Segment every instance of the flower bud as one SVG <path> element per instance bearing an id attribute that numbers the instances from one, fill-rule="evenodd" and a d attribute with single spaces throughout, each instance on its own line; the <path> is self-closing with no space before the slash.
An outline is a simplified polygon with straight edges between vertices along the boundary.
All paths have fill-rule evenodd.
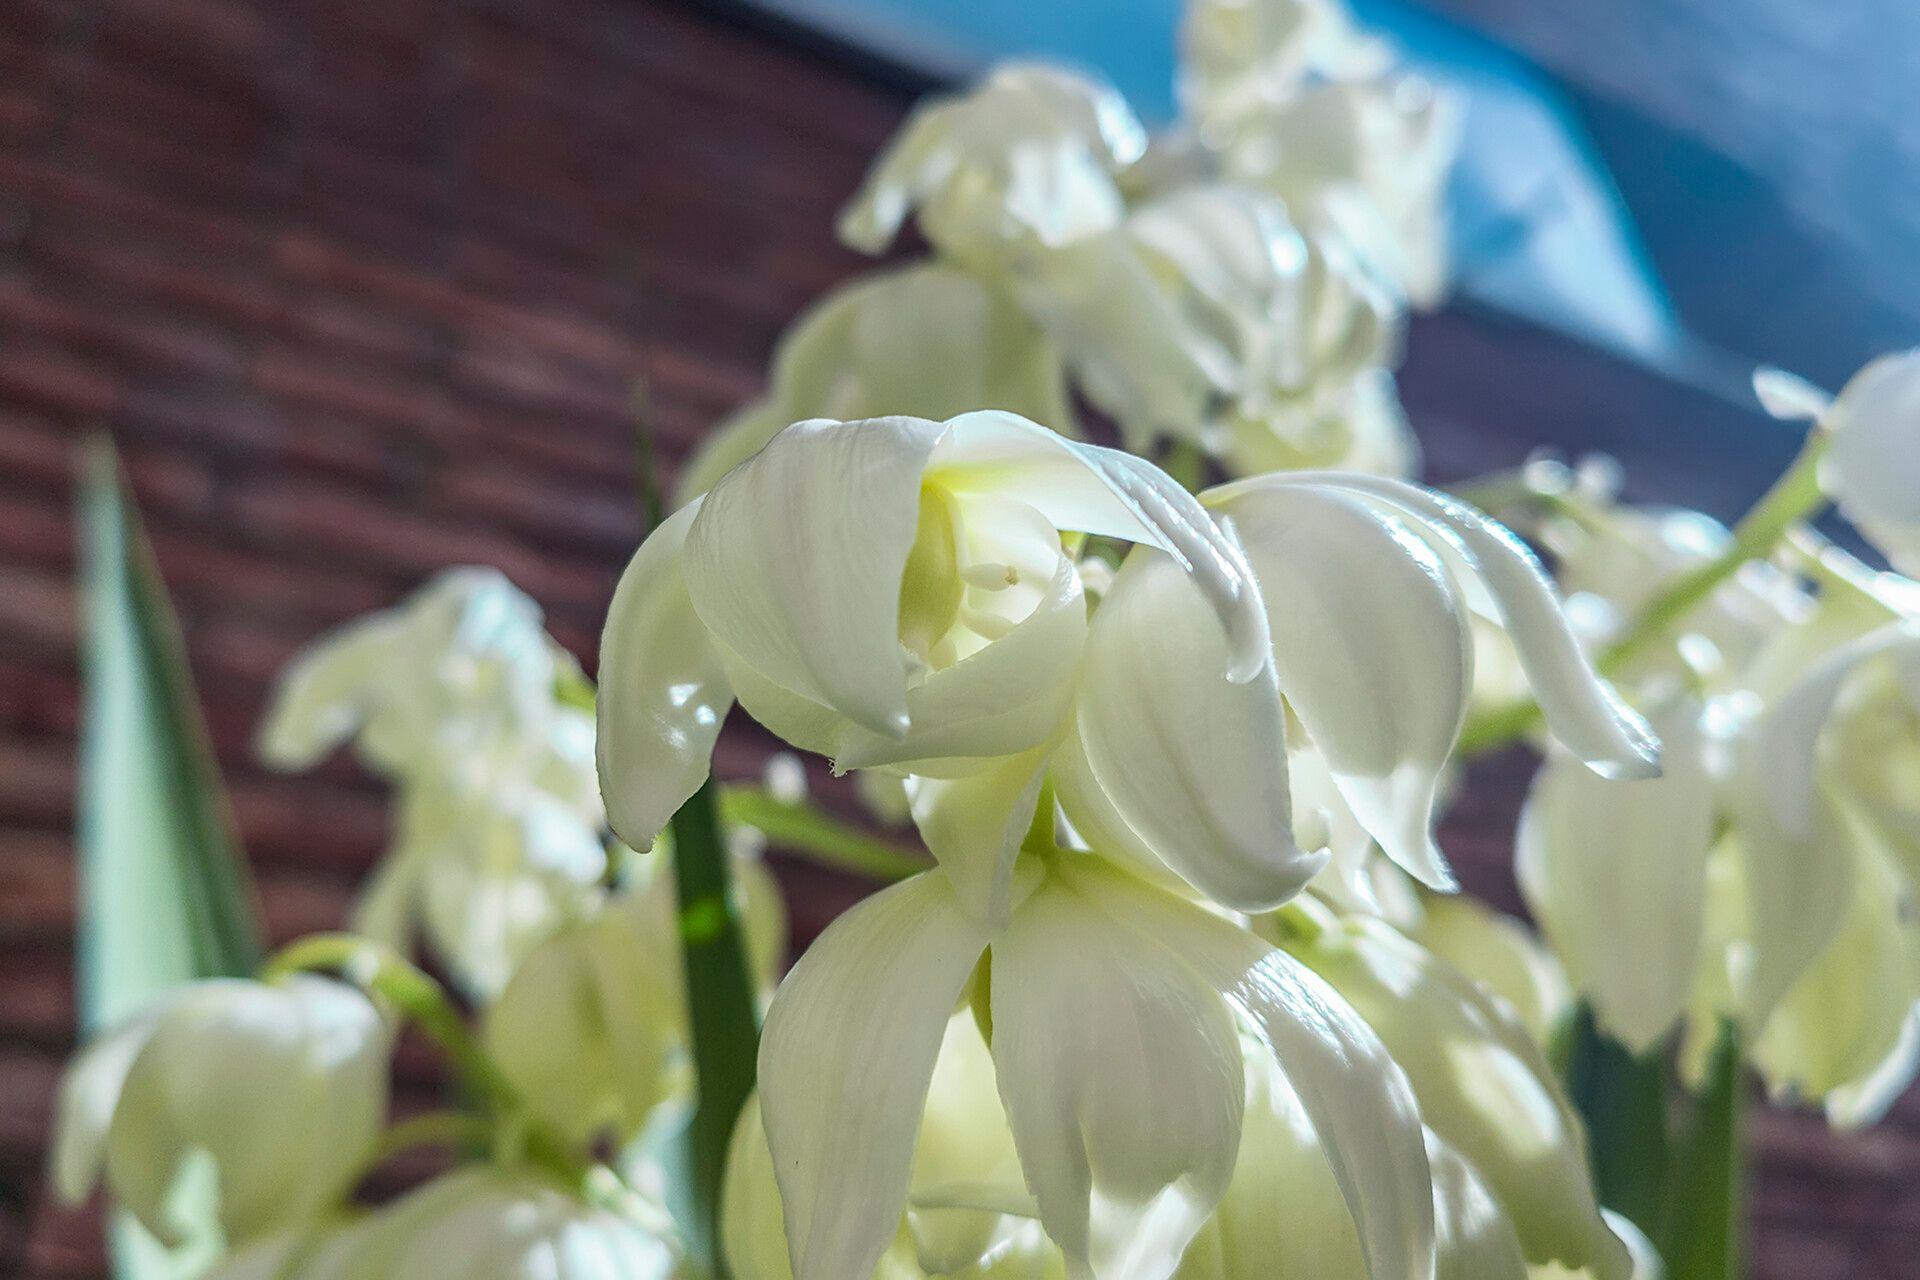
<path id="1" fill-rule="evenodd" d="M 168 992 L 158 1004 L 94 1043 L 73 1063 L 63 1087 L 53 1163 L 59 1191 L 69 1201 L 83 1199 L 103 1174 L 113 1197 L 164 1242 L 178 1243 L 187 1230 L 171 1208 L 174 1194 L 202 1161 L 217 1179 L 219 1222 L 227 1241 L 244 1242 L 282 1225 L 301 1223 L 329 1209 L 348 1190 L 375 1143 L 386 1112 L 391 1028 L 367 998 L 350 986 L 317 977 L 296 976 L 277 986 L 230 978 L 209 980 Z"/>

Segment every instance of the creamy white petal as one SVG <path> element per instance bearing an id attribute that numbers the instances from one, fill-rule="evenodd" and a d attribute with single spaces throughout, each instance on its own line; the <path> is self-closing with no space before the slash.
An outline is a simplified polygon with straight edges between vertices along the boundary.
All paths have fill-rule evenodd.
<path id="1" fill-rule="evenodd" d="M 1225 1190 L 1238 1151 L 1244 1092 L 1238 1035 L 1226 1001 L 1179 958 L 1173 946 L 1157 945 L 1061 883 L 1043 884 L 1020 908 L 992 948 L 993 1049 L 999 1084 L 1020 1159 L 1048 1233 L 1067 1255 L 1070 1273 L 1106 1280 L 1163 1280 Z"/>
<path id="2" fill-rule="evenodd" d="M 685 580 L 696 611 L 720 641 L 774 683 L 847 716 L 875 733 L 898 737 L 908 729 L 906 655 L 899 638 L 901 582 L 919 522 L 923 471 L 944 428 L 922 419 L 895 417 L 846 423 L 824 420 L 795 423 L 719 482 L 703 501 L 685 537 Z"/>
<path id="3" fill-rule="evenodd" d="M 694 460 L 683 468 L 677 489 L 681 503 L 710 489 L 728 470 L 751 457 L 788 423 L 818 417 L 852 420 L 903 413 L 936 420 L 982 408 L 1003 409 L 1067 430 L 1073 422 L 1060 357 L 999 284 L 937 261 L 864 276 L 828 294 L 798 319 L 782 337 L 773 357 L 770 392 L 707 436 Z"/>
<path id="4" fill-rule="evenodd" d="M 1509 1004 L 1538 1044 L 1548 1044 L 1562 1026 L 1574 1003 L 1567 974 L 1546 941 L 1520 920 L 1495 910 L 1467 893 L 1426 899 L 1415 920 L 1405 926 L 1377 911 L 1437 957 L 1476 981 Z"/>
<path id="5" fill-rule="evenodd" d="M 1111 809 L 1121 824 L 1088 823 L 1127 846 L 1113 851 L 1147 863 L 1157 859 L 1212 899 L 1239 910 L 1267 909 L 1297 892 L 1326 862 L 1326 852 L 1303 853 L 1292 840 L 1283 706 L 1270 666 L 1253 682 L 1234 684 L 1222 676 L 1226 639 L 1193 584 L 1171 557 L 1152 548 L 1138 548 L 1129 556 L 1092 620 L 1074 718 L 1075 747 L 1088 769 L 1062 772 L 1062 798 L 1073 818 Z"/>
<path id="6" fill-rule="evenodd" d="M 1002 65 L 969 92 L 937 99 L 918 107 L 874 165 L 860 191 L 841 214 L 837 230 L 844 242 L 869 253 L 881 252 L 916 208 L 926 237 L 946 253 L 967 260 L 994 260 L 1004 249 L 1025 244 L 1060 245 L 1114 224 L 1125 209 L 1112 175 L 1145 150 L 1145 131 L 1113 87 L 1062 68 L 1015 62 Z"/>
<path id="7" fill-rule="evenodd" d="M 1296 960 L 1230 922 L 1085 860 L 1075 864 L 1075 883 L 1144 933 L 1177 942 L 1179 955 L 1236 1003 L 1269 1046 L 1312 1121 L 1357 1226 L 1371 1280 L 1431 1280 L 1434 1275 L 1434 1211 L 1431 1177 L 1418 1105 L 1407 1078 L 1370 1026 L 1321 978 Z"/>
<path id="8" fill-rule="evenodd" d="M 151 1033 L 157 1014 L 156 1010 L 136 1015 L 87 1044 L 69 1064 L 62 1079 L 57 1100 L 50 1168 L 55 1190 L 64 1202 L 75 1205 L 88 1198 L 101 1176 L 108 1131 L 128 1073 Z"/>
<path id="9" fill-rule="evenodd" d="M 923 841 L 948 876 L 964 908 L 985 924 L 996 928 L 1005 924 L 1010 910 L 1013 864 L 1033 818 L 1050 751 L 1043 748 L 997 762 L 983 772 L 950 779 L 917 777 L 908 780 L 912 817 Z"/>
<path id="10" fill-rule="evenodd" d="M 381 678 L 386 675 L 406 637 L 404 621 L 392 614 L 379 614 L 346 627 L 305 650 L 279 674 L 268 715 L 261 728 L 256 747 L 262 759 L 274 768 L 292 770 L 308 768 L 354 733 L 369 714 L 368 698 Z"/>
<path id="11" fill-rule="evenodd" d="M 1822 793 L 1818 772 L 1820 739 L 1845 682 L 1862 664 L 1920 643 L 1920 624 L 1886 627 L 1831 652 L 1774 701 L 1739 740 L 1730 798 L 1746 854 L 1748 902 L 1752 927 L 1753 965 L 1746 994 L 1746 1014 L 1756 1027 L 1835 933 L 1853 893 L 1853 860 L 1841 855 L 1849 835 L 1832 803 Z"/>
<path id="12" fill-rule="evenodd" d="M 1920 351 L 1910 351 L 1877 358 L 1854 375 L 1837 397 L 1823 422 L 1833 438 L 1822 464 L 1822 482 L 1834 496 L 1845 515 L 1905 573 L 1920 572 Z"/>
<path id="13" fill-rule="evenodd" d="M 1603 1223 L 1591 1188 L 1582 1123 L 1560 1090 L 1544 1053 L 1505 1004 L 1380 921 L 1356 917 L 1330 926 L 1315 939 L 1288 944 L 1360 1013 L 1408 1076 L 1426 1126 L 1469 1161 L 1510 1217 L 1530 1262 L 1558 1261 L 1578 1267 L 1611 1267 L 1620 1261 L 1619 1246 Z"/>
<path id="14" fill-rule="evenodd" d="M 885 889 L 838 918 L 803 955 L 776 993 L 767 1018 L 759 1055 L 761 1106 L 778 1178 L 795 1280 L 842 1280 L 868 1275 L 897 1230 L 907 1194 L 910 1164 L 936 1057 L 951 1010 L 986 943 L 985 932 L 962 910 L 944 873 L 932 870 Z"/>
<path id="15" fill-rule="evenodd" d="M 1472 638 L 1441 559 L 1399 519 L 1354 495 L 1326 488 L 1281 486 L 1248 489 L 1213 506 L 1233 521 L 1261 583 L 1281 689 L 1330 769 L 1354 815 L 1394 861 L 1431 887 L 1450 891 L 1456 883 L 1431 835 L 1439 777 L 1459 732 L 1471 686 Z"/>
<path id="16" fill-rule="evenodd" d="M 1838 852 L 1854 862 L 1851 897 L 1830 941 L 1773 1008 L 1751 1049 L 1751 1057 L 1776 1098 L 1825 1102 L 1838 1120 L 1859 1123 L 1890 1100 L 1889 1093 L 1911 1081 L 1914 1064 L 1911 1016 L 1920 997 L 1920 937 L 1912 924 L 1913 890 L 1899 876 L 1882 848 L 1856 831 L 1851 847 Z"/>
<path id="17" fill-rule="evenodd" d="M 1434 1184 L 1437 1265 L 1436 1280 L 1527 1280 L 1527 1263 L 1512 1221 L 1472 1165 L 1428 1130 L 1427 1148 Z"/>
<path id="18" fill-rule="evenodd" d="M 1768 414 L 1779 419 L 1818 419 L 1824 416 L 1833 401 L 1832 396 L 1814 384 L 1792 373 L 1774 367 L 1760 366 L 1753 371 L 1751 382 L 1757 399 Z"/>
<path id="19" fill-rule="evenodd" d="M 1118 538 L 1159 548 L 1173 557 L 1194 579 L 1230 638 L 1230 678 L 1251 681 L 1269 661 L 1267 625 L 1258 585 L 1236 536 L 1179 484 L 1153 464 L 1123 451 L 1078 443 L 1011 413 L 985 411 L 955 417 L 933 460 L 928 477 L 958 492 L 989 492 L 1028 503 L 1061 528 Z"/>
<path id="20" fill-rule="evenodd" d="M 1476 510 L 1436 492 L 1394 480 L 1351 473 L 1294 473 L 1243 481 L 1208 492 L 1207 503 L 1214 507 L 1252 488 L 1268 485 L 1332 486 L 1354 492 L 1395 511 L 1449 564 L 1471 607 L 1500 621 L 1511 637 L 1552 736 L 1592 767 L 1608 776 L 1649 777 L 1658 773 L 1658 743 L 1644 722 L 1594 672 L 1570 628 L 1554 589 L 1535 556 L 1511 531 Z"/>
<path id="21" fill-rule="evenodd" d="M 624 571 L 613 598 L 601 640 L 596 762 L 610 826 L 633 848 L 646 848 L 675 812 L 709 776 L 711 751 L 733 697 L 717 648 L 694 610 L 683 573 L 685 542 L 703 503 L 699 499 L 669 517 L 647 538 Z"/>
<path id="22" fill-rule="evenodd" d="M 1516 871 L 1522 893 L 1574 982 L 1592 1004 L 1602 1025 L 1636 1052 L 1647 1052 L 1667 1034 L 1688 1004 L 1702 945 L 1706 858 L 1713 841 L 1717 811 L 1715 785 L 1708 772 L 1698 706 L 1689 700 L 1654 716 L 1662 742 L 1663 775 L 1657 779 L 1611 780 L 1598 776 L 1563 751 L 1553 751 L 1536 776 L 1516 833 Z"/>

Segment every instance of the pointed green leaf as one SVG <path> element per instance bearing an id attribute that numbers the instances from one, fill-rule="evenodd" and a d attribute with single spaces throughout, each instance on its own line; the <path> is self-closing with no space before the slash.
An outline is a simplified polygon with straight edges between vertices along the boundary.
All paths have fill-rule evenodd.
<path id="1" fill-rule="evenodd" d="M 249 973 L 261 957 L 248 880 L 184 657 L 180 635 L 111 444 L 98 438 L 87 445 L 79 499 L 84 635 L 85 700 L 77 817 L 80 881 L 78 954 L 81 1021 L 88 1030 L 113 1024 L 146 1005 L 165 988 L 199 978 Z M 129 1220 L 114 1229 L 117 1272 L 125 1280 L 161 1280 L 186 1273 L 187 1261 L 171 1258 Z"/>

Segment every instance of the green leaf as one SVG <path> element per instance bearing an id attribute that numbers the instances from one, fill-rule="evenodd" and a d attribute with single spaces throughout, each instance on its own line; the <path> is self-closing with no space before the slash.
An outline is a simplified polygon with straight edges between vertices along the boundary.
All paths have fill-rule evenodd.
<path id="1" fill-rule="evenodd" d="M 1662 1243 L 1668 1280 L 1735 1280 L 1741 1273 L 1744 1236 L 1743 1085 L 1739 1031 L 1730 1022 L 1723 1026 L 1701 1093 L 1695 1098 L 1675 1144 L 1669 1194 L 1670 1214 Z"/>
<path id="2" fill-rule="evenodd" d="M 81 1022 L 89 1030 L 117 1023 L 172 986 L 200 978 L 251 973 L 261 956 L 248 881 L 183 652 L 180 634 L 111 445 L 103 438 L 88 442 L 79 497 L 84 635 L 85 700 L 77 817 L 80 876 L 78 957 Z M 115 1223 L 117 1274 L 130 1280 L 153 1280 L 186 1272 L 129 1220 Z"/>
<path id="3" fill-rule="evenodd" d="M 1659 1052 L 1638 1057 L 1598 1028 L 1591 1008 L 1582 1001 L 1570 1022 L 1562 1051 L 1563 1075 L 1569 1097 L 1585 1121 L 1595 1188 L 1602 1204 L 1627 1217 L 1656 1238 L 1666 1216 L 1669 1165 L 1667 1069 Z"/>
<path id="4" fill-rule="evenodd" d="M 802 802 L 784 801 L 760 786 L 730 785 L 719 788 L 719 811 L 726 824 L 751 826 L 760 830 L 775 847 L 804 856 L 818 864 L 885 881 L 899 880 L 932 867 L 931 860 L 854 828 Z"/>

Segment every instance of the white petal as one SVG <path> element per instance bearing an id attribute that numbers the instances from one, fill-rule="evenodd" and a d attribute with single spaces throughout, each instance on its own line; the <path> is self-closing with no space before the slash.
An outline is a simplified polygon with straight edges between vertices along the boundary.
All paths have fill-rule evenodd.
<path id="1" fill-rule="evenodd" d="M 1551 584 L 1534 555 L 1505 527 L 1463 504 L 1429 490 L 1394 480 L 1348 473 L 1294 473 L 1244 481 L 1209 492 L 1208 503 L 1216 506 L 1252 488 L 1269 485 L 1333 486 L 1356 493 L 1396 511 L 1450 565 L 1474 610 L 1495 616 L 1508 631 L 1552 736 L 1596 770 L 1614 777 L 1649 777 L 1658 773 L 1658 744 L 1644 722 L 1597 677 L 1575 638 Z"/>
<path id="2" fill-rule="evenodd" d="M 898 1228 L 928 1085 L 949 1015 L 986 942 L 984 932 L 960 908 L 942 872 L 922 873 L 868 898 L 835 921 L 803 955 L 780 987 L 769 1010 L 759 1056 L 761 1101 L 769 1145 L 774 1156 L 795 1280 L 837 1280 L 868 1275 Z"/>
<path id="3" fill-rule="evenodd" d="M 1327 860 L 1324 852 L 1304 853 L 1292 842 L 1283 703 L 1270 666 L 1250 683 L 1230 683 L 1222 674 L 1227 638 L 1173 558 L 1148 546 L 1131 553 L 1092 620 L 1075 714 L 1074 745 L 1087 769 L 1062 771 L 1062 798 L 1075 822 L 1125 844 L 1111 853 L 1150 863 L 1157 859 L 1209 897 L 1232 908 L 1251 910 L 1270 908 L 1298 891 Z M 1110 809 L 1118 822 L 1100 822 L 1093 814 Z"/>
<path id="4" fill-rule="evenodd" d="M 1032 822 L 1049 752 L 1044 748 L 997 762 L 985 771 L 953 779 L 915 778 L 909 781 L 912 817 L 923 841 L 948 876 L 964 908 L 983 923 L 996 928 L 1005 924 L 1011 905 L 1012 869 L 1023 840 Z"/>
<path id="5" fill-rule="evenodd" d="M 1327 763 L 1354 815 L 1394 861 L 1433 888 L 1450 891 L 1456 884 L 1431 831 L 1440 773 L 1457 737 L 1471 686 L 1472 637 L 1444 567 L 1436 554 L 1398 519 L 1356 496 L 1329 489 L 1293 486 L 1253 489 L 1214 505 L 1233 521 L 1262 585 L 1281 690 Z"/>
<path id="6" fill-rule="evenodd" d="M 1269 660 L 1267 627 L 1258 584 L 1232 531 L 1208 513 L 1192 495 L 1153 464 L 1122 451 L 1074 442 L 1014 414 L 986 411 L 956 417 L 934 457 L 930 477 L 958 492 L 989 492 L 1029 503 L 1061 528 L 1123 539 L 1159 548 L 1173 557 L 1193 578 L 1230 636 L 1231 679 L 1252 681 Z"/>
<path id="7" fill-rule="evenodd" d="M 406 635 L 403 620 L 391 614 L 380 614 L 345 627 L 302 652 L 278 675 L 270 709 L 259 733 L 256 749 L 263 760 L 276 769 L 291 770 L 308 768 L 354 733 L 369 715 L 369 698 L 375 695 L 380 679 L 387 674 Z"/>
<path id="8" fill-rule="evenodd" d="M 85 1200 L 99 1180 L 105 1156 L 106 1137 L 129 1071 L 148 1038 L 158 1013 L 157 1009 L 138 1014 L 87 1044 L 68 1066 L 60 1084 L 50 1165 L 55 1190 L 64 1203 L 77 1204 Z"/>
<path id="9" fill-rule="evenodd" d="M 1509 1005 L 1538 1044 L 1548 1044 L 1572 1009 L 1573 995 L 1566 972 L 1545 941 L 1518 919 L 1495 910 L 1471 895 L 1461 894 L 1427 899 L 1415 921 L 1403 929 L 1421 946 L 1476 981 Z"/>
<path id="10" fill-rule="evenodd" d="M 1410 1080 L 1426 1125 L 1470 1162 L 1511 1218 L 1530 1262 L 1560 1261 L 1579 1268 L 1618 1260 L 1618 1244 L 1604 1226 L 1591 1187 L 1580 1120 L 1560 1090 L 1544 1053 L 1504 1003 L 1379 921 L 1355 917 L 1291 948 L 1347 999 L 1379 1036 Z"/>
<path id="11" fill-rule="evenodd" d="M 1104 1280 L 1161 1280 L 1172 1272 L 1189 1240 L 1223 1195 L 1238 1152 L 1244 1093 L 1238 1036 L 1226 1002 L 1169 947 L 1158 945 L 1059 883 L 1048 883 L 1026 899 L 992 949 L 993 1051 L 1000 1088 L 1020 1159 L 1048 1232 L 1069 1258 L 1070 1270 Z"/>
<path id="12" fill-rule="evenodd" d="M 1706 745 L 1697 705 L 1687 701 L 1654 717 L 1662 742 L 1663 775 L 1657 779 L 1611 780 L 1600 777 L 1561 750 L 1553 752 L 1536 776 L 1516 834 L 1516 873 L 1525 899 L 1575 984 L 1590 1000 L 1602 1025 L 1636 1052 L 1648 1052 L 1672 1027 L 1684 1009 L 1693 986 L 1702 939 L 1706 858 L 1714 837 L 1716 795 L 1703 753 Z"/>
<path id="13" fill-rule="evenodd" d="M 682 570 L 685 541 L 703 502 L 697 499 L 657 527 L 634 555 L 616 588 L 601 641 L 596 760 L 610 826 L 633 848 L 646 848 L 675 812 L 709 776 L 711 751 L 734 696 L 711 638 L 693 609 Z"/>
<path id="14" fill-rule="evenodd" d="M 1878 843 L 1857 836 L 1850 850 L 1855 864 L 1849 902 L 1831 940 L 1775 1006 L 1752 1046 L 1752 1059 L 1776 1096 L 1797 1101 L 1823 1100 L 1839 1121 L 1861 1122 L 1913 1078 L 1911 1017 L 1920 988 L 1920 940 L 1911 924 L 1912 894 Z"/>
<path id="15" fill-rule="evenodd" d="M 1832 396 L 1807 380 L 1781 369 L 1761 365 L 1754 370 L 1751 381 L 1756 397 L 1765 411 L 1774 418 L 1787 420 L 1802 419 L 1817 420 L 1824 416 L 1832 403 Z"/>
<path id="16" fill-rule="evenodd" d="M 1271 1048 L 1314 1125 L 1357 1226 L 1371 1280 L 1432 1280 L 1434 1273 L 1434 1212 L 1431 1178 L 1418 1106 L 1406 1076 L 1370 1027 L 1326 982 L 1299 962 L 1232 923 L 1082 859 L 1074 882 L 1144 932 L 1162 939 L 1240 1007 Z"/>
<path id="17" fill-rule="evenodd" d="M 1833 439 L 1822 465 L 1822 480 L 1850 521 L 1883 550 L 1898 569 L 1909 574 L 1920 572 L 1920 350 L 1876 358 L 1852 378 L 1837 398 L 1827 420 Z"/>
<path id="18" fill-rule="evenodd" d="M 1731 799 L 1747 859 L 1747 892 L 1751 916 L 1754 962 L 1747 992 L 1747 1014 L 1757 1026 L 1838 929 L 1852 893 L 1852 859 L 1843 856 L 1849 836 L 1832 804 L 1821 793 L 1817 772 L 1820 738 L 1844 683 L 1864 662 L 1920 644 L 1920 628 L 1907 624 L 1883 628 L 1832 652 L 1771 704 L 1738 745 Z"/>
<path id="19" fill-rule="evenodd" d="M 905 652 L 898 637 L 901 581 L 918 524 L 922 473 L 943 428 L 926 420 L 898 417 L 843 423 L 821 419 L 793 424 L 721 480 L 704 500 L 686 536 L 685 578 L 695 610 L 720 641 L 775 684 L 839 712 L 876 733 L 898 737 L 908 729 Z"/>
<path id="20" fill-rule="evenodd" d="M 1527 1263 L 1511 1220 L 1470 1163 L 1428 1131 L 1427 1148 L 1433 1174 L 1436 1217 L 1437 1280 L 1527 1280 Z"/>

